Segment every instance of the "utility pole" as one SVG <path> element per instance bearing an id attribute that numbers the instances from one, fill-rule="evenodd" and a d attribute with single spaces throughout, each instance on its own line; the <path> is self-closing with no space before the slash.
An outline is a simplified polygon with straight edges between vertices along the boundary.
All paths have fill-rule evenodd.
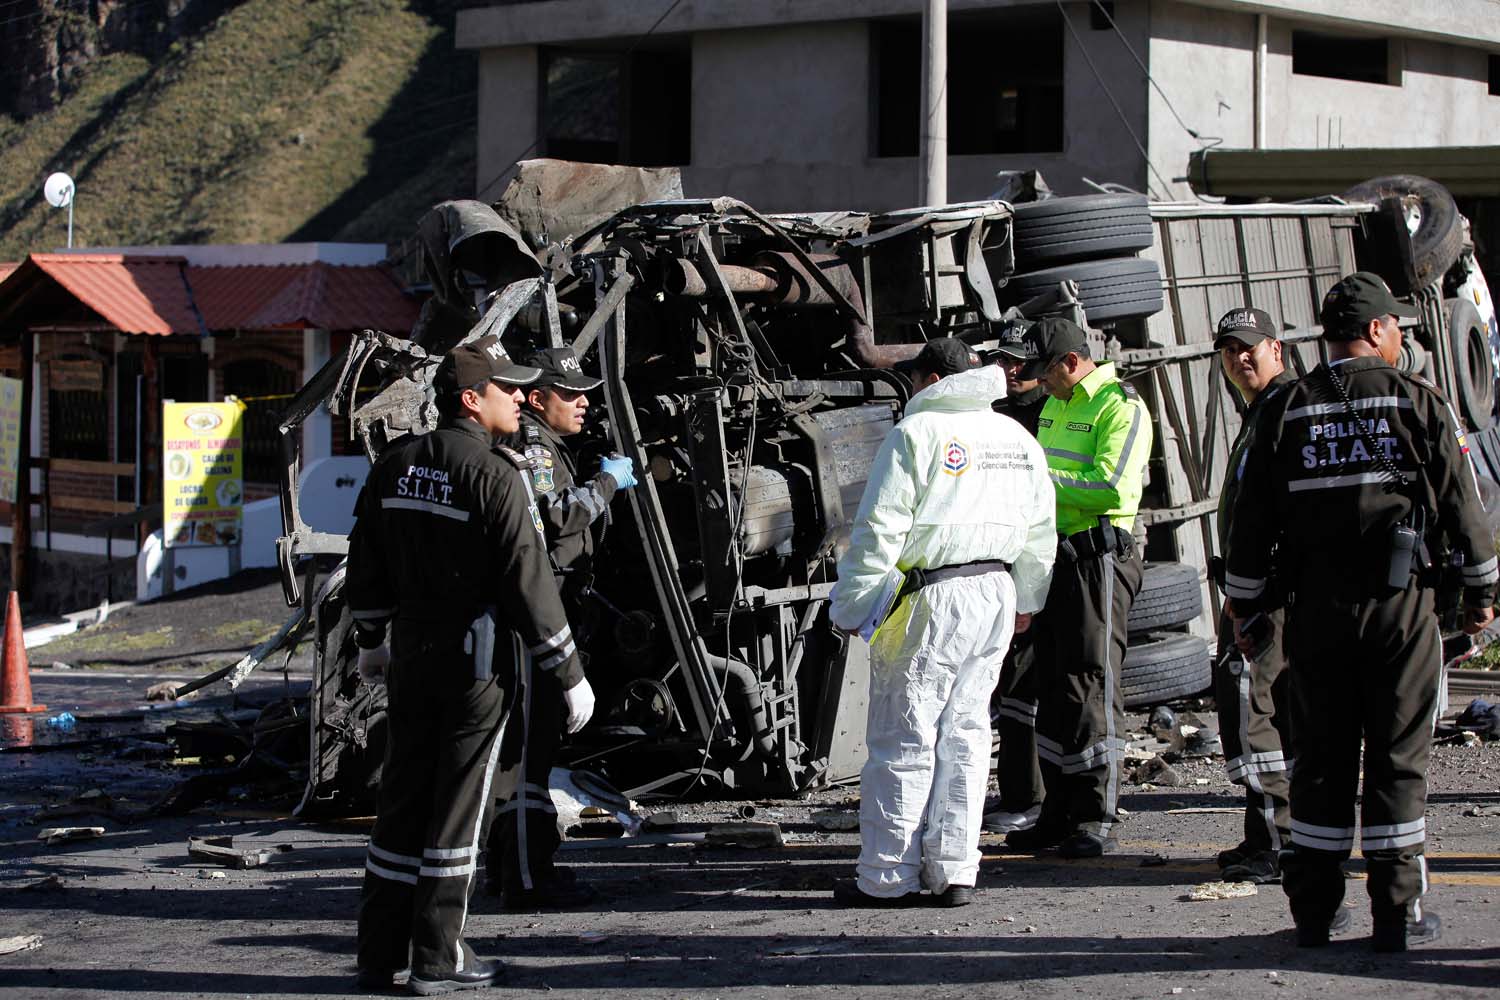
<path id="1" fill-rule="evenodd" d="M 923 77 L 920 138 L 921 158 L 918 203 L 924 206 L 947 204 L 947 0 L 927 0 L 923 20 Z"/>

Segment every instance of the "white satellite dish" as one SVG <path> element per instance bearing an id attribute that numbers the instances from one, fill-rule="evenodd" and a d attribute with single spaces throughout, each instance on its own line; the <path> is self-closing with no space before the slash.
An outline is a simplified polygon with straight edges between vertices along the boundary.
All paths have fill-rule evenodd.
<path id="1" fill-rule="evenodd" d="M 67 246 L 72 249 L 73 241 L 73 203 L 75 192 L 75 186 L 72 178 L 64 172 L 54 172 L 44 182 L 44 197 L 53 208 L 68 208 Z"/>
<path id="2" fill-rule="evenodd" d="M 75 189 L 73 180 L 68 174 L 61 172 L 55 172 L 46 179 L 44 186 L 44 195 L 49 204 L 55 208 L 61 208 L 69 206 L 73 200 Z"/>

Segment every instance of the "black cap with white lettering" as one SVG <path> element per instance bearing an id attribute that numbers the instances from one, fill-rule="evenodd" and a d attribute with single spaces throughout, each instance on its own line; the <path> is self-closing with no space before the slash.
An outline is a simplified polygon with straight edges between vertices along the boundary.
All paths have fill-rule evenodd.
<path id="1" fill-rule="evenodd" d="M 1026 337 L 1033 324 L 1025 319 L 1004 324 L 998 332 L 998 345 L 994 352 L 1011 361 L 1027 361 L 1037 356 L 1037 345 Z"/>
<path id="2" fill-rule="evenodd" d="M 453 348 L 442 360 L 434 376 L 433 385 L 438 395 L 455 395 L 489 379 L 507 385 L 524 386 L 535 382 L 541 374 L 540 368 L 517 365 L 509 356 L 498 337 L 489 335 Z"/>
<path id="3" fill-rule="evenodd" d="M 1262 341 L 1278 339 L 1278 332 L 1276 326 L 1270 315 L 1263 310 L 1249 307 L 1239 307 L 1226 312 L 1218 322 L 1214 344 L 1215 349 L 1222 347 L 1225 340 L 1234 339 L 1252 348 Z"/>
<path id="4" fill-rule="evenodd" d="M 1419 314 L 1417 310 L 1396 300 L 1385 281 L 1372 272 L 1358 271 L 1343 278 L 1326 293 L 1322 304 L 1320 317 L 1324 330 L 1324 338 L 1330 340 L 1344 340 L 1357 339 L 1370 321 L 1389 315 L 1400 317 L 1414 317 Z"/>
<path id="5" fill-rule="evenodd" d="M 1025 380 L 1038 379 L 1053 364 L 1070 353 L 1076 353 L 1083 357 L 1089 357 L 1086 333 L 1080 326 L 1062 317 L 1047 317 L 1038 321 L 1027 331 L 1025 338 L 1035 353 L 1019 373 L 1019 378 Z"/>
<path id="6" fill-rule="evenodd" d="M 539 349 L 521 359 L 524 364 L 538 369 L 541 373 L 535 384 L 537 387 L 554 386 L 580 392 L 592 391 L 602 385 L 602 379 L 591 377 L 584 373 L 575 352 L 569 347 Z"/>

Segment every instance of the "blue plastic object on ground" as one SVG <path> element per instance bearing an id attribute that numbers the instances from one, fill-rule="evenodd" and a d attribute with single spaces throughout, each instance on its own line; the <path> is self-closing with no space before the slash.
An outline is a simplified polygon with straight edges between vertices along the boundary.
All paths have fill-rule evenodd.
<path id="1" fill-rule="evenodd" d="M 76 719 L 71 713 L 64 711 L 58 715 L 50 718 L 46 721 L 49 727 L 64 731 L 70 731 L 74 729 L 76 725 Z"/>

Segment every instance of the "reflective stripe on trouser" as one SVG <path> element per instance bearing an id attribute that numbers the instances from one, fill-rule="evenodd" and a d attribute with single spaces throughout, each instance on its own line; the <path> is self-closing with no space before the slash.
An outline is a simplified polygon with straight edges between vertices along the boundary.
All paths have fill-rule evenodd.
<path id="1" fill-rule="evenodd" d="M 1036 723 L 1037 703 L 1034 655 L 1031 646 L 1031 633 L 1027 632 L 1015 637 L 1002 668 L 993 703 L 1000 744 L 996 771 L 1002 809 L 1024 811 L 1043 800 L 1043 789 L 1036 748 Z"/>
<path id="2" fill-rule="evenodd" d="M 398 621 L 393 636 L 393 661 L 388 671 L 388 731 L 375 824 L 370 837 L 358 919 L 358 965 L 365 969 L 395 969 L 410 965 L 416 974 L 439 977 L 467 967 L 474 959 L 462 937 L 478 848 L 483 810 L 495 769 L 508 699 L 498 679 L 475 680 L 473 656 L 454 649 L 446 655 L 410 636 Z"/>
<path id="3" fill-rule="evenodd" d="M 1291 667 L 1292 739 L 1297 752 L 1291 780 L 1291 849 L 1283 854 L 1283 881 L 1295 919 L 1300 923 L 1330 920 L 1342 901 L 1345 884 L 1340 865 L 1358 843 L 1365 858 L 1372 912 L 1378 922 L 1418 916 L 1426 885 L 1425 836 L 1426 772 L 1437 702 L 1441 648 L 1431 591 L 1413 588 L 1387 598 L 1348 602 L 1323 597 L 1333 588 L 1328 582 L 1306 577 L 1297 586 L 1298 601 L 1289 609 L 1286 651 Z M 1363 745 L 1364 778 L 1359 830 L 1354 826 Z"/>
<path id="4" fill-rule="evenodd" d="M 860 823 L 862 846 L 857 869 L 859 887 L 871 895 L 891 897 L 925 888 L 940 893 L 950 884 L 975 885 L 980 861 L 978 846 L 987 781 L 991 739 L 989 704 L 1014 625 L 1015 588 L 1007 572 L 944 580 L 906 597 L 873 637 L 867 735 L 868 759 L 862 771 Z"/>
<path id="5" fill-rule="evenodd" d="M 1291 752 L 1290 731 L 1289 679 L 1281 646 L 1284 634 L 1284 612 L 1278 610 L 1270 615 L 1275 626 L 1275 643 L 1256 660 L 1248 663 L 1233 646 L 1231 619 L 1221 615 L 1213 679 L 1226 770 L 1230 781 L 1245 788 L 1246 806 L 1243 843 L 1255 851 L 1279 850 L 1288 844 L 1290 828 L 1288 763 Z"/>
<path id="6" fill-rule="evenodd" d="M 1109 837 L 1116 822 L 1124 726 L 1118 677 L 1126 646 L 1128 612 L 1141 585 L 1143 566 L 1133 543 L 1124 555 L 1098 556 L 1077 560 L 1059 554 L 1045 608 L 1033 626 L 1038 695 L 1037 750 L 1046 791 L 1040 824 Z"/>
<path id="7" fill-rule="evenodd" d="M 488 840 L 487 875 L 493 884 L 504 886 L 508 891 L 529 890 L 552 880 L 553 860 L 561 839 L 556 826 L 556 810 L 550 795 L 550 775 L 560 744 L 564 718 L 564 703 L 561 683 L 554 672 L 536 669 L 528 655 L 524 658 L 522 689 L 518 694 L 518 710 L 513 713 L 502 740 L 501 769 L 494 800 L 497 810 Z"/>

